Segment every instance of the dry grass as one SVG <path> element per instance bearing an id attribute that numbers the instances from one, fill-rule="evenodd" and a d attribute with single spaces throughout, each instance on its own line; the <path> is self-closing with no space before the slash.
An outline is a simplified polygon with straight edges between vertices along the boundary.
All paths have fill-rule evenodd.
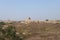
<path id="1" fill-rule="evenodd" d="M 17 32 L 27 33 L 23 36 L 25 36 L 25 39 L 23 40 L 60 40 L 60 24 L 58 23 L 54 24 L 52 23 L 42 23 L 36 22 L 38 23 L 33 22 L 29 24 L 17 23 L 13 23 L 12 25 L 16 27 Z"/>

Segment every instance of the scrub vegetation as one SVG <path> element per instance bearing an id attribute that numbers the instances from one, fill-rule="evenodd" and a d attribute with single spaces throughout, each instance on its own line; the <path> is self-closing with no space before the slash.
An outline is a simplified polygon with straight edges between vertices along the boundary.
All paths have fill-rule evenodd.
<path id="1" fill-rule="evenodd" d="M 0 22 L 0 40 L 60 40 L 60 23 L 54 23 L 56 24 L 51 23 L 47 23 L 41 22 L 42 23 L 38 22 L 32 22 L 28 24 L 23 23 L 19 22 L 9 23 Z"/>

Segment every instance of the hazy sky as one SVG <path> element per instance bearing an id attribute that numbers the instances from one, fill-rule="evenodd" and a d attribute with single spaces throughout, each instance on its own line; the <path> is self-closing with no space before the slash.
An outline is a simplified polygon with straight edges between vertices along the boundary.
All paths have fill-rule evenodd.
<path id="1" fill-rule="evenodd" d="M 33 19 L 40 19 L 38 20 L 43 19 L 41 20 L 50 19 L 60 19 L 60 0 L 0 0 L 0 19 L 9 19 L 18 20 L 25 19 L 27 17 L 31 17 Z"/>

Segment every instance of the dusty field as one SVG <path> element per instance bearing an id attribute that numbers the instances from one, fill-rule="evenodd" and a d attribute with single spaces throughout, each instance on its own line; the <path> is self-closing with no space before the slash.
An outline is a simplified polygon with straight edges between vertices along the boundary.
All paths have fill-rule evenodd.
<path id="1" fill-rule="evenodd" d="M 25 23 L 16 22 L 18 23 L 11 23 L 4 26 L 11 25 L 16 27 L 16 31 L 19 33 L 22 33 L 24 37 L 24 40 L 60 40 L 60 23 L 54 23 L 56 24 L 51 23 L 47 23 L 41 22 L 42 23 L 37 22 L 33 22 L 28 24 L 23 24 Z"/>
<path id="2" fill-rule="evenodd" d="M 34 23 L 26 24 L 18 23 L 14 24 L 16 27 L 16 29 L 19 33 L 22 29 L 22 33 L 23 32 L 27 33 L 25 35 L 25 39 L 23 40 L 60 40 L 60 24 L 58 23 L 54 24 L 50 23 L 38 23 L 32 22 Z"/>

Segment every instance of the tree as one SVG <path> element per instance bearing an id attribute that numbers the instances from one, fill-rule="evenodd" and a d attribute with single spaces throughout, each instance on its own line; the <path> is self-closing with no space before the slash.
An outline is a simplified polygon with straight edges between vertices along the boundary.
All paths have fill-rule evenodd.
<path id="1" fill-rule="evenodd" d="M 49 21 L 47 18 L 46 21 Z"/>

